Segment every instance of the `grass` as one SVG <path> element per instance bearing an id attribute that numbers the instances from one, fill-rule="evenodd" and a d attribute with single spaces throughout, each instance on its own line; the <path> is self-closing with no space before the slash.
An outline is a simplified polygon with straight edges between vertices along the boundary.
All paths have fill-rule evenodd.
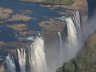
<path id="1" fill-rule="evenodd" d="M 73 3 L 73 0 L 35 0 L 37 1 L 33 0 L 28 0 L 30 1 L 26 0 L 22 0 L 22 1 L 31 2 L 40 2 L 48 4 L 48 3 L 51 4 L 62 4 L 69 5 Z"/>
<path id="2" fill-rule="evenodd" d="M 73 3 L 73 0 L 63 0 L 62 3 L 69 5 Z"/>
<path id="3" fill-rule="evenodd" d="M 73 0 L 46 0 L 46 2 L 57 4 L 62 4 L 69 5 L 73 3 Z"/>

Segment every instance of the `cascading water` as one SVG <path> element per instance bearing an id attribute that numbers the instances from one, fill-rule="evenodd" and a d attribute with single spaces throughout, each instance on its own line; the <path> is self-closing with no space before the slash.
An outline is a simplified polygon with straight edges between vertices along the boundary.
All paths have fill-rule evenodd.
<path id="1" fill-rule="evenodd" d="M 49 72 L 48 69 L 45 56 L 44 45 L 44 41 L 42 37 L 31 37 L 27 39 L 33 42 L 28 46 L 27 47 L 26 49 L 24 48 L 17 49 L 17 54 L 18 56 L 17 57 L 20 69 L 20 72 L 44 72 Z M 16 64 L 15 64 L 13 59 L 10 54 L 6 57 L 6 63 L 8 70 L 8 72 L 16 72 Z M 29 68 L 28 71 L 26 69 L 26 64 L 27 66 L 26 62 L 27 63 L 29 64 Z"/>
<path id="2" fill-rule="evenodd" d="M 28 51 L 29 59 L 29 63 L 32 69 L 32 67 L 35 68 L 31 70 L 31 72 L 48 72 L 48 69 L 45 56 L 44 47 L 44 41 L 42 37 L 35 37 L 34 41 L 32 42 L 30 46 Z M 33 71 L 33 70 L 34 70 L 35 71 Z"/>
<path id="3" fill-rule="evenodd" d="M 18 60 L 20 68 L 20 72 L 26 72 L 26 68 L 25 70 L 26 64 L 26 56 L 25 49 L 21 48 L 22 49 L 17 49 Z"/>
<path id="4" fill-rule="evenodd" d="M 58 66 L 54 67 L 53 66 L 54 70 L 50 71 L 49 70 L 47 65 L 45 53 L 44 48 L 44 40 L 40 35 L 39 33 L 39 36 L 36 36 L 28 37 L 26 40 L 30 41 L 30 43 L 25 50 L 25 48 L 23 48 L 17 49 L 17 53 L 18 57 L 17 57 L 20 69 L 20 72 L 53 72 L 55 71 L 55 67 L 56 69 L 57 67 Z M 61 59 L 59 61 L 61 62 L 56 61 L 55 63 L 60 63 L 56 65 L 59 65 L 59 66 L 63 64 L 63 60 L 64 62 L 68 61 L 74 57 L 75 57 L 75 56 L 79 50 L 78 46 L 79 44 L 78 38 L 78 34 L 76 33 L 80 33 L 81 29 L 80 24 L 79 12 L 77 10 L 76 13 L 74 15 L 74 23 L 71 17 L 67 18 L 63 17 L 62 21 L 66 21 L 67 25 L 67 34 L 68 34 L 67 38 L 68 42 L 63 42 L 66 44 L 63 44 L 63 43 L 62 39 L 63 40 L 60 32 L 57 32 L 58 38 L 59 36 L 60 48 L 60 57 L 57 57 Z M 16 72 L 16 69 L 15 64 L 13 58 L 9 57 L 11 56 L 9 54 L 6 58 L 6 62 L 7 66 L 9 72 Z M 28 69 L 26 68 L 27 66 L 27 64 L 29 68 Z M 52 65 L 54 66 L 56 64 Z"/>
<path id="5" fill-rule="evenodd" d="M 62 57 L 63 59 L 63 44 L 62 46 L 63 42 L 62 44 L 63 40 L 62 42 L 62 37 L 60 32 L 57 32 L 59 38 L 60 44 L 60 62 L 62 65 L 63 61 Z"/>
<path id="6" fill-rule="evenodd" d="M 77 52 L 79 51 L 78 46 L 77 32 L 74 24 L 71 18 L 71 17 L 67 18 L 64 20 L 67 22 L 67 26 L 68 38 L 67 48 L 68 50 L 68 58 L 69 60 L 76 55 Z"/>
<path id="7" fill-rule="evenodd" d="M 7 70 L 9 72 L 16 72 L 16 68 L 15 63 L 13 58 L 10 54 L 10 52 L 6 58 L 6 62 Z"/>
<path id="8" fill-rule="evenodd" d="M 65 22 L 66 21 L 67 22 L 67 26 L 68 36 L 68 42 L 72 44 L 75 44 L 77 39 L 77 35 L 76 34 L 77 32 L 73 22 L 71 18 L 66 18 Z"/>
<path id="9" fill-rule="evenodd" d="M 74 19 L 76 20 L 74 20 L 76 24 L 79 29 L 80 30 L 81 30 L 80 23 L 80 15 L 78 10 L 74 12 Z"/>
<path id="10" fill-rule="evenodd" d="M 81 31 L 80 20 L 80 16 L 79 11 L 74 11 L 74 16 L 72 17 L 67 18 L 65 17 L 60 17 L 58 18 L 62 21 L 66 21 L 67 27 L 66 25 L 67 29 L 66 27 L 67 31 L 66 29 L 67 33 L 67 43 L 65 39 L 64 44 L 62 44 L 62 38 L 60 34 L 60 32 L 58 32 L 58 34 L 60 42 L 60 60 L 61 58 L 63 62 L 67 62 L 68 61 L 74 57 L 75 57 L 80 48 L 79 45 L 79 44 L 81 41 Z"/>
<path id="11" fill-rule="evenodd" d="M 74 12 L 74 19 L 76 27 L 78 32 L 78 37 L 80 41 L 81 39 L 81 30 L 80 19 L 80 15 L 78 10 Z"/>

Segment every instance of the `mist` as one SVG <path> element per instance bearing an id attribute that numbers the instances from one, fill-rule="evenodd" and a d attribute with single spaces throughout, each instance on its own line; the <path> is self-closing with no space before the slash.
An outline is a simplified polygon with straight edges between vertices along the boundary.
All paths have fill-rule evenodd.
<path id="1" fill-rule="evenodd" d="M 55 40 L 53 44 L 50 44 L 50 47 L 52 47 L 52 48 L 50 48 L 50 50 L 48 51 L 49 53 L 47 53 L 48 55 L 52 55 L 52 57 L 53 59 L 52 60 L 49 60 L 48 64 L 49 64 L 49 69 L 50 69 L 50 72 L 56 72 L 56 69 L 57 69 L 62 66 L 64 63 L 68 62 L 74 58 L 75 58 L 80 50 L 83 51 L 81 50 L 83 48 L 84 45 L 86 40 L 88 39 L 88 37 L 96 31 L 96 12 L 94 12 L 94 14 L 90 18 L 89 17 L 86 26 L 87 28 L 86 28 L 86 31 L 83 36 L 83 33 L 81 33 L 82 35 L 81 35 L 82 37 L 80 38 L 77 37 L 77 41 L 75 39 L 73 39 L 73 42 L 71 43 L 71 44 L 70 43 L 68 43 L 68 41 L 65 39 L 65 41 L 61 42 L 61 40 L 59 40 L 59 37 L 58 40 Z M 55 44 L 55 46 L 57 41 L 60 42 L 64 44 L 61 44 L 62 46 L 60 46 L 60 43 L 59 43 L 59 45 L 57 46 L 57 49 L 56 48 L 53 48 Z M 63 47 L 61 48 L 62 49 L 61 51 L 58 50 L 58 47 L 60 49 L 60 47 Z M 72 33 L 72 34 L 75 34 L 75 33 Z M 62 54 L 62 57 L 60 56 Z M 66 37 L 67 39 L 68 37 Z M 72 43 L 74 43 L 74 45 Z M 51 52 L 49 52 L 49 51 L 51 51 Z M 60 52 L 62 52 L 61 54 Z M 51 63 L 50 61 L 52 61 Z M 58 32 L 57 35 L 58 35 Z M 72 32 L 72 30 L 71 31 Z M 60 36 L 60 34 L 59 35 Z M 64 50 L 62 51 L 62 50 Z M 51 58 L 49 57 L 49 58 Z M 78 34 L 78 33 L 77 33 Z M 61 39 L 61 38 L 60 38 Z M 71 38 L 72 39 L 72 38 Z M 75 41 L 75 42 L 74 41 Z M 50 53 L 50 54 L 49 54 Z M 52 55 L 53 54 L 53 55 Z"/>
<path id="2" fill-rule="evenodd" d="M 91 34 L 95 32 L 96 30 L 96 11 L 95 11 L 93 16 L 91 18 L 90 17 L 88 21 L 88 25 L 87 34 L 86 32 L 87 37 Z"/>
<path id="3" fill-rule="evenodd" d="M 49 41 L 47 45 L 46 44 L 46 43 L 43 37 L 42 38 L 38 37 L 34 40 L 35 41 L 31 40 L 32 41 L 31 45 L 27 46 L 26 48 L 30 47 L 29 48 L 28 52 L 27 52 L 24 50 L 25 51 L 24 54 L 22 50 L 19 54 L 19 50 L 18 52 L 19 56 L 18 54 L 19 59 L 18 61 L 21 68 L 21 72 L 27 71 L 26 70 L 26 62 L 25 62 L 27 54 L 28 54 L 29 59 L 28 60 L 29 63 L 28 63 L 31 69 L 30 68 L 30 72 L 57 72 L 55 71 L 65 63 L 68 62 L 77 56 L 77 55 L 84 45 L 86 40 L 88 39 L 88 37 L 96 31 L 96 12 L 94 11 L 92 16 L 88 18 L 88 20 L 85 26 L 86 26 L 85 31 L 87 31 L 83 33 L 83 31 L 81 32 L 82 27 L 79 25 L 81 25 L 79 21 L 80 20 L 79 17 L 81 16 L 77 15 L 80 13 L 75 13 L 77 14 L 73 16 L 75 17 L 71 17 L 71 16 L 65 19 L 66 23 L 66 28 L 67 26 L 66 33 L 65 31 L 61 32 L 57 32 L 55 36 L 51 39 Z M 14 71 L 10 69 L 12 68 L 8 68 L 12 71 Z M 10 65 L 7 62 L 8 66 Z M 9 59 L 10 60 L 11 60 L 10 56 Z M 13 64 L 14 66 L 14 62 L 12 62 Z M 65 34 L 65 36 L 62 35 Z M 34 37 L 30 38 L 32 39 Z M 21 67 L 25 66 L 24 67 L 24 68 Z M 25 59 L 23 60 L 21 59 Z M 33 70 L 34 69 L 36 70 Z"/>

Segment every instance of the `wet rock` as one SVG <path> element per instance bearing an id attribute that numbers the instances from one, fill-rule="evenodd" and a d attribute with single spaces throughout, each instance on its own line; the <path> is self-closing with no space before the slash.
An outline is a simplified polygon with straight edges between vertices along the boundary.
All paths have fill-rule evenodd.
<path id="1" fill-rule="evenodd" d="M 4 66 L 2 64 L 0 67 L 0 72 L 6 72 Z"/>
<path id="2" fill-rule="evenodd" d="M 2 49 L 6 49 L 6 48 L 11 50 L 12 49 L 17 48 L 23 46 L 23 42 L 21 42 L 21 43 L 17 41 L 18 42 L 2 42 L 1 40 L 0 45 L 0 51 Z"/>
<path id="3" fill-rule="evenodd" d="M 13 12 L 13 10 L 12 9 L 0 7 L 0 19 L 4 19 L 10 17 L 10 16 Z"/>
<path id="4" fill-rule="evenodd" d="M 39 24 L 42 29 L 42 35 L 45 41 L 45 46 L 49 48 L 53 48 L 51 47 L 50 46 L 50 45 L 54 47 L 55 48 L 59 47 L 58 46 L 59 42 L 58 44 L 58 37 L 57 32 L 60 32 L 62 35 L 63 30 L 64 32 L 65 22 L 57 20 L 51 19 L 47 21 L 43 21 L 40 23 Z M 57 47 L 56 47 L 56 46 L 57 46 Z"/>
<path id="5" fill-rule="evenodd" d="M 59 32 L 63 31 L 64 27 L 64 23 L 65 24 L 63 21 L 59 21 L 58 19 L 58 21 L 53 19 L 51 19 L 47 21 L 41 21 L 39 24 L 43 31 L 50 32 Z"/>
<path id="6" fill-rule="evenodd" d="M 38 33 L 36 31 L 32 30 L 25 30 L 27 31 L 19 32 L 20 36 L 26 37 L 29 36 L 36 35 Z"/>
<path id="7" fill-rule="evenodd" d="M 19 14 L 28 15 L 33 13 L 33 11 L 29 10 L 23 10 L 19 12 L 21 13 Z"/>
<path id="8" fill-rule="evenodd" d="M 11 27 L 13 30 L 18 31 L 23 31 L 27 30 L 27 25 L 25 24 L 13 24 L 15 25 L 10 25 L 7 27 Z"/>
<path id="9" fill-rule="evenodd" d="M 8 21 L 28 21 L 32 20 L 32 17 L 28 16 L 29 15 L 19 14 L 14 14 L 16 15 L 12 15 L 11 18 L 8 19 Z"/>

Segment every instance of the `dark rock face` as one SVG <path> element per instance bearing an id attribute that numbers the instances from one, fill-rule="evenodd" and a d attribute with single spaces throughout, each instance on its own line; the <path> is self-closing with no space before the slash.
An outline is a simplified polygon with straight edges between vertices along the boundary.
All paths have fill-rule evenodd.
<path id="1" fill-rule="evenodd" d="M 96 0 L 87 0 L 88 4 L 88 7 L 89 11 L 88 9 L 89 15 L 89 17 L 93 16 L 94 12 L 96 9 Z"/>

